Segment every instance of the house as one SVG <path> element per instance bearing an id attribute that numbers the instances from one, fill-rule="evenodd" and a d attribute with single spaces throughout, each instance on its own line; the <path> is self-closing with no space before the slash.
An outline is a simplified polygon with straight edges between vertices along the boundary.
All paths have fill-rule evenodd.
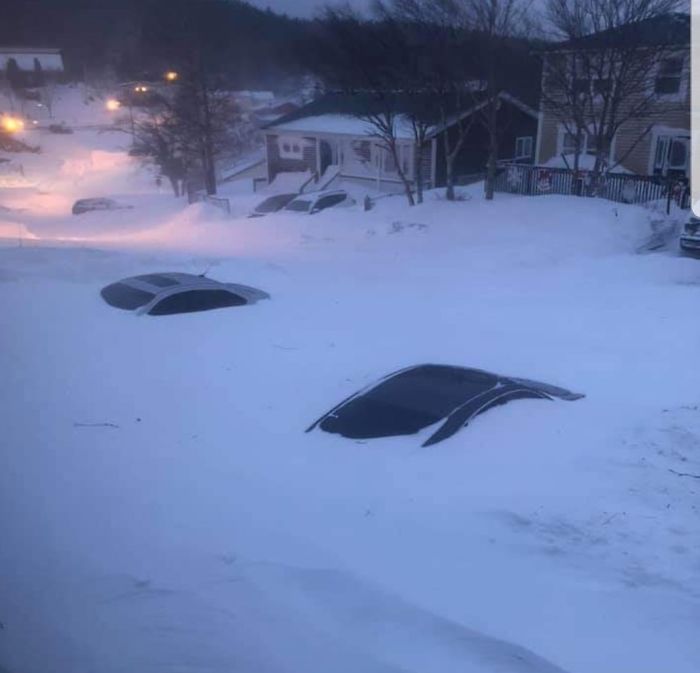
<path id="1" fill-rule="evenodd" d="M 58 77 L 64 73 L 64 64 L 60 49 L 46 48 L 10 47 L 0 46 L 0 78 L 4 78 L 7 72 L 8 64 L 13 61 L 27 81 L 28 86 L 32 84 L 32 78 L 37 69 L 41 70 L 46 77 Z"/>
<path id="2" fill-rule="evenodd" d="M 569 132 L 573 125 L 563 120 L 561 108 L 557 109 L 554 88 L 562 85 L 548 77 L 555 63 L 566 63 L 571 73 L 571 85 L 575 91 L 578 86 L 595 103 L 596 92 L 611 85 L 607 79 L 579 73 L 576 59 L 581 59 L 583 53 L 602 55 L 604 49 L 614 53 L 612 40 L 638 51 L 641 60 L 656 52 L 658 58 L 643 76 L 646 80 L 646 93 L 628 97 L 626 105 L 637 105 L 644 95 L 644 103 L 639 105 L 639 114 L 631 114 L 617 131 L 605 161 L 613 170 L 648 175 L 687 177 L 690 167 L 690 16 L 683 14 L 667 14 L 556 45 L 544 53 L 540 115 L 536 156 L 537 164 L 553 166 L 570 163 L 575 150 L 575 137 Z M 597 152 L 592 132 L 583 131 L 580 166 L 591 169 Z"/>
<path id="3" fill-rule="evenodd" d="M 271 184 L 279 174 L 296 173 L 311 175 L 317 186 L 324 187 L 336 178 L 380 191 L 401 192 L 403 188 L 394 156 L 386 148 L 368 117 L 379 112 L 384 104 L 382 96 L 371 92 L 329 93 L 264 127 L 268 180 Z M 403 172 L 411 183 L 415 181 L 418 154 L 414 134 L 406 114 L 411 109 L 424 109 L 428 129 L 422 148 L 423 181 L 426 188 L 445 186 L 445 158 L 444 133 L 454 134 L 457 121 L 473 121 L 454 164 L 454 174 L 459 182 L 484 171 L 488 153 L 488 136 L 478 113 L 488 103 L 484 92 L 474 92 L 464 110 L 459 110 L 444 125 L 440 122 L 434 102 L 428 94 L 403 94 L 395 97 L 397 153 Z M 507 93 L 499 93 L 499 125 L 502 130 L 499 159 L 533 163 L 536 140 L 538 114 L 536 109 Z"/>

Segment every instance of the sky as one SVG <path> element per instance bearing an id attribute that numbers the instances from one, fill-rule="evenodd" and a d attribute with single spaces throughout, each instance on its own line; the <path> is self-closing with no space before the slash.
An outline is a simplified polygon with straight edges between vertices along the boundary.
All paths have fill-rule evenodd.
<path id="1" fill-rule="evenodd" d="M 273 11 L 299 17 L 312 17 L 317 9 L 327 3 L 327 0 L 248 0 L 251 4 L 265 9 L 269 7 Z M 350 4 L 359 8 L 365 8 L 368 3 L 363 0 L 350 0 Z"/>

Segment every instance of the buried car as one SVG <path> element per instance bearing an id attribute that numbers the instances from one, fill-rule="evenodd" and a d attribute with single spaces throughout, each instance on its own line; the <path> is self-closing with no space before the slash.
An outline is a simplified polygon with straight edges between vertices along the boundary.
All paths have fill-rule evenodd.
<path id="1" fill-rule="evenodd" d="M 424 364 L 397 371 L 346 399 L 312 424 L 306 432 L 318 427 L 327 432 L 354 439 L 364 439 L 414 434 L 427 427 L 439 422 L 444 421 L 421 446 L 429 446 L 450 437 L 467 424 L 476 416 L 494 407 L 518 399 L 553 399 L 576 400 L 585 396 L 545 383 L 520 378 L 506 377 L 477 369 L 443 365 Z"/>
<path id="2" fill-rule="evenodd" d="M 279 211 L 283 208 L 290 202 L 300 195 L 297 193 L 285 193 L 281 194 L 276 194 L 269 197 L 264 200 L 254 208 L 248 217 L 259 217 Z"/>
<path id="3" fill-rule="evenodd" d="M 252 287 L 231 283 L 224 283 L 199 275 L 176 272 L 163 272 L 129 277 L 106 286 L 101 291 L 101 296 L 110 305 L 120 309 L 133 311 L 138 314 L 165 315 L 194 312 L 252 304 L 261 299 L 270 298 L 266 292 Z"/>
<path id="4" fill-rule="evenodd" d="M 101 198 L 87 198 L 77 200 L 72 207 L 72 214 L 77 215 L 93 211 L 117 210 L 133 208 L 131 207 L 133 206 L 121 204 L 112 199 L 99 197 Z"/>
<path id="5" fill-rule="evenodd" d="M 354 200 L 345 190 L 335 190 L 331 191 L 324 191 L 313 193 L 307 193 L 299 195 L 284 207 L 284 211 L 290 211 L 310 214 L 314 214 L 329 208 L 340 207 L 347 207 L 355 204 Z"/>
<path id="6" fill-rule="evenodd" d="M 693 216 L 691 216 L 685 224 L 679 242 L 681 250 L 696 255 L 700 255 L 700 219 Z"/>

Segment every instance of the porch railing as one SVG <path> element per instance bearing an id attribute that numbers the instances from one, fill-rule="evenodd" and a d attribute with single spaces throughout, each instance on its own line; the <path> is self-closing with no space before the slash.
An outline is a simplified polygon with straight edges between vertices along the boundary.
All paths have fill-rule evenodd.
<path id="1" fill-rule="evenodd" d="M 542 195 L 549 194 L 576 195 L 602 198 L 621 203 L 640 204 L 663 200 L 669 213 L 671 203 L 675 203 L 681 208 L 686 209 L 690 207 L 690 195 L 687 180 L 619 173 L 603 173 L 596 177 L 591 171 L 579 171 L 578 177 L 574 177 L 574 172 L 569 169 L 513 164 L 499 167 L 495 185 L 495 191 L 524 195 Z"/>

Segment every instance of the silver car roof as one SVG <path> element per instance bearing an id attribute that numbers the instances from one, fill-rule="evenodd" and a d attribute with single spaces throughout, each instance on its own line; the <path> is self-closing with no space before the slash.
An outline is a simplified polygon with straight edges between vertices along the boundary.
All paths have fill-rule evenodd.
<path id="1" fill-rule="evenodd" d="M 179 272 L 157 272 L 123 279 L 119 282 L 134 288 L 148 292 L 156 296 L 149 304 L 154 303 L 166 296 L 181 291 L 195 289 L 220 289 L 233 292 L 251 302 L 270 297 L 266 292 L 249 286 L 233 283 L 223 283 L 203 276 Z M 160 278 L 164 282 L 160 283 L 149 281 L 149 278 Z"/>

